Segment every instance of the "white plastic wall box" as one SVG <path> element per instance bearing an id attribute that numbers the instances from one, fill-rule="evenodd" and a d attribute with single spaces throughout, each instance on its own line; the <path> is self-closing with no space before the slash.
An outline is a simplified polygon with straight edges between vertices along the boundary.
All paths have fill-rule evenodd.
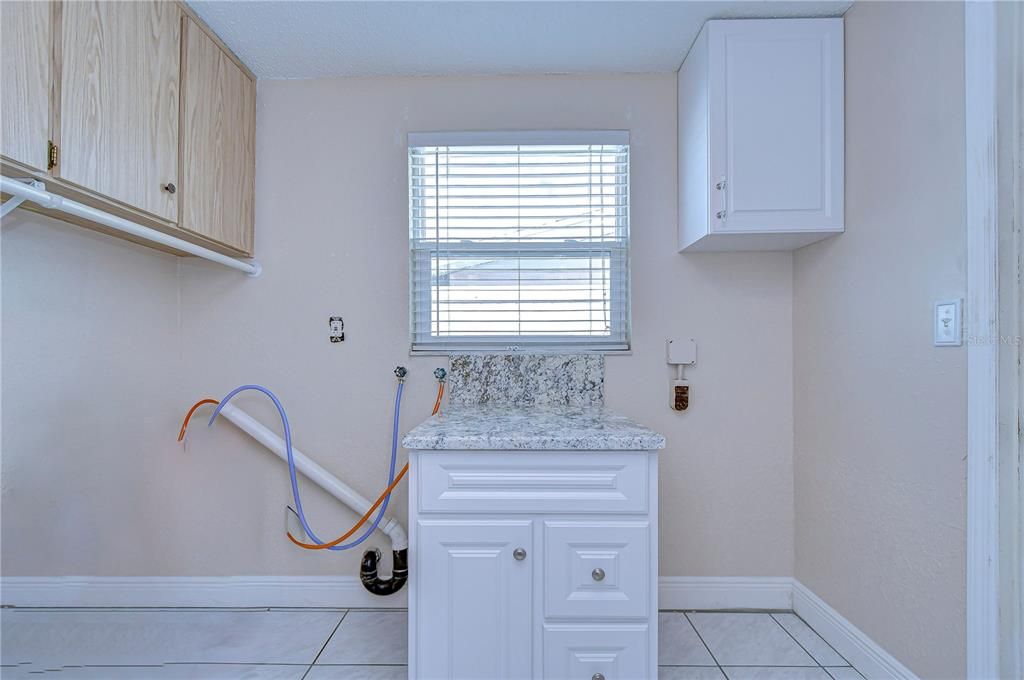
<path id="1" fill-rule="evenodd" d="M 657 453 L 650 451 L 414 451 L 410 452 L 409 678 L 478 680 L 518 678 L 609 680 L 657 677 L 657 488 Z"/>
<path id="2" fill-rule="evenodd" d="M 844 54 L 843 18 L 815 19 L 714 20 L 706 23 L 678 72 L 678 247 L 680 251 L 792 250 L 844 231 Z"/>

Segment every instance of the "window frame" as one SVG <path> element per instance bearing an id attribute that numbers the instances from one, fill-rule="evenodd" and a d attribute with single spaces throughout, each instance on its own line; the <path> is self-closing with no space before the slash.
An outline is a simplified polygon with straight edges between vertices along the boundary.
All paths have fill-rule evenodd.
<path id="1" fill-rule="evenodd" d="M 408 176 L 407 182 L 409 258 L 409 326 L 411 355 L 445 355 L 454 352 L 503 352 L 627 354 L 631 352 L 631 277 L 630 273 L 631 231 L 630 226 L 631 161 L 629 155 L 629 130 L 551 130 L 540 131 L 409 132 L 407 139 L 406 152 Z M 606 252 L 612 261 L 609 265 L 609 305 L 612 328 L 609 340 L 603 341 L 592 336 L 529 335 L 493 335 L 484 340 L 469 336 L 454 336 L 427 342 L 418 341 L 416 330 L 417 309 L 431 309 L 431 285 L 416 288 L 417 257 L 430 257 L 431 249 L 417 248 L 413 236 L 414 217 L 412 149 L 433 146 L 512 146 L 516 145 L 619 145 L 628 147 L 625 177 L 625 236 L 623 245 L 579 244 L 580 253 Z M 530 251 L 572 251 L 572 247 L 561 243 L 531 244 Z M 475 253 L 485 250 L 485 245 L 466 245 L 464 252 Z M 622 291 L 619 305 L 625 309 L 616 310 L 616 290 Z M 459 252 L 463 246 L 448 247 L 448 252 Z M 614 326 L 621 319 L 621 329 Z M 620 329 L 622 340 L 617 339 Z"/>

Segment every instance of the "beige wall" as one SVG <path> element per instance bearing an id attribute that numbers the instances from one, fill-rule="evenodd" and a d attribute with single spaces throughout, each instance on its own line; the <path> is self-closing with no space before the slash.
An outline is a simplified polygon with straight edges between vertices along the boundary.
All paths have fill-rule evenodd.
<path id="1" fill-rule="evenodd" d="M 932 302 L 965 294 L 963 61 L 963 5 L 958 3 L 857 3 L 846 16 L 846 234 L 796 252 L 794 282 L 796 577 L 923 678 L 963 678 L 964 674 L 966 369 L 964 348 L 932 347 Z"/>
<path id="2" fill-rule="evenodd" d="M 182 565 L 179 508 L 190 503 L 187 490 L 175 484 L 180 467 L 173 441 L 179 405 L 180 340 L 176 258 L 19 210 L 2 221 L 2 509 L 2 571 L 3 575 L 148 574 L 151 570 L 172 571 Z"/>
<path id="3" fill-rule="evenodd" d="M 406 132 L 423 130 L 609 128 L 631 130 L 634 353 L 607 360 L 608 404 L 665 433 L 669 443 L 661 458 L 661 573 L 670 576 L 785 576 L 793 573 L 792 255 L 788 254 L 680 255 L 675 252 L 676 160 L 675 76 L 648 76 L 457 78 L 386 78 L 260 82 L 258 99 L 256 248 L 265 272 L 255 280 L 195 260 L 177 260 L 65 227 L 3 229 L 4 414 L 3 570 L 5 575 L 85 574 L 106 575 L 356 574 L 358 555 L 297 551 L 282 537 L 283 507 L 291 499 L 284 465 L 225 423 L 207 431 L 199 420 L 184 451 L 173 445 L 178 419 L 193 399 L 220 395 L 242 382 L 260 382 L 276 390 L 290 412 L 298 446 L 369 495 L 380 487 L 386 475 L 394 364 L 410 366 L 403 431 L 426 416 L 433 401 L 432 369 L 442 358 L 408 358 Z M 15 401 L 38 382 L 82 396 L 93 385 L 109 400 L 106 419 L 83 419 L 75 429 L 50 424 L 60 404 Z M 92 364 L 59 362 L 64 345 L 35 339 L 51 310 L 60 310 L 83 331 L 80 352 L 102 354 L 115 341 L 127 366 L 115 370 Z M 691 410 L 681 415 L 669 411 L 664 339 L 696 336 L 700 362 L 691 372 Z M 327 535 L 342 529 L 353 517 L 307 483 L 305 503 L 315 527 Z M 71 550 L 51 544 L 84 524 L 96 541 Z M 346 320 L 346 343 L 327 342 L 327 318 L 340 313 Z M 271 425 L 275 413 L 255 394 L 237 401 Z M 91 287 L 105 290 L 81 310 L 68 302 Z M 109 509 L 119 488 L 133 499 L 119 518 Z M 78 466 L 51 481 L 43 476 L 70 460 Z M 46 299 L 29 293 L 33 282 L 46 282 Z M 9 340 L 7 330 L 32 320 L 18 339 Z M 399 517 L 407 510 L 403 491 L 394 506 Z M 131 428 L 131 440 L 115 436 L 118 426 Z M 90 268 L 81 259 L 105 263 Z"/>

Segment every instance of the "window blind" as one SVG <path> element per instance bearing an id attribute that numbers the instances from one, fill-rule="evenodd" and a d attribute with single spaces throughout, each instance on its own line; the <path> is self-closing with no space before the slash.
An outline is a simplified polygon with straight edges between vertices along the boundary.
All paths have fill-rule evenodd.
<path id="1" fill-rule="evenodd" d="M 629 157 L 628 132 L 574 133 L 465 133 L 438 140 L 434 135 L 410 135 L 409 153 L 411 280 L 411 330 L 413 351 L 439 351 L 483 349 L 573 349 L 614 351 L 629 349 Z"/>

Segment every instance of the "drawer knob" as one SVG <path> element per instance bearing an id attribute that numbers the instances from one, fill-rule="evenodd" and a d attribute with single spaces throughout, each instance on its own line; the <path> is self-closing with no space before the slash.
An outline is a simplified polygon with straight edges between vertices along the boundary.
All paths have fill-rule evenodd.
<path id="1" fill-rule="evenodd" d="M 596 673 L 592 676 L 592 680 L 605 680 L 605 676 L 601 673 Z"/>
<path id="2" fill-rule="evenodd" d="M 513 556 L 516 561 L 524 561 L 527 555 L 525 548 L 516 548 L 513 552 Z"/>
<path id="3" fill-rule="evenodd" d="M 168 193 L 172 195 L 176 193 L 176 187 L 174 183 L 168 183 L 160 187 Z"/>
<path id="4" fill-rule="evenodd" d="M 604 580 L 605 576 L 605 571 L 601 568 L 595 568 L 592 572 L 592 576 L 593 580 L 599 582 Z"/>

